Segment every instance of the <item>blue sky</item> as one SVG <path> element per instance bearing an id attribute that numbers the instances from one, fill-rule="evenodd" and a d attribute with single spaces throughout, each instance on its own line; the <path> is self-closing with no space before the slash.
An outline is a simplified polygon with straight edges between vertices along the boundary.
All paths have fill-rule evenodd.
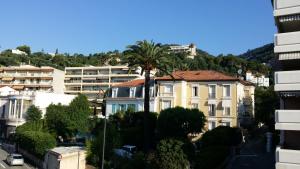
<path id="1" fill-rule="evenodd" d="M 24 44 L 31 46 L 33 51 L 39 51 L 43 49 L 48 52 L 54 52 L 57 47 L 61 53 L 67 52 L 70 53 L 82 53 L 86 54 L 112 50 L 124 50 L 127 45 L 135 43 L 136 41 L 145 39 L 163 43 L 169 43 L 188 44 L 192 42 L 199 48 L 215 55 L 232 53 L 239 54 L 256 47 L 272 42 L 274 33 L 276 31 L 272 14 L 272 8 L 270 0 L 25 0 L 1 0 L 0 5 L 0 50 L 11 48 Z"/>

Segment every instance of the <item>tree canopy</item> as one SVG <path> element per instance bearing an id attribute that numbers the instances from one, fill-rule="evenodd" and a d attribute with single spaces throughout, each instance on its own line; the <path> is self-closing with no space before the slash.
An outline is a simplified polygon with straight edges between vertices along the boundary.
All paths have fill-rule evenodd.
<path id="1" fill-rule="evenodd" d="M 42 113 L 40 109 L 33 105 L 31 105 L 28 109 L 26 113 L 26 121 L 30 122 L 33 121 L 37 121 L 41 119 L 42 117 Z"/>
<path id="2" fill-rule="evenodd" d="M 193 133 L 198 133 L 202 132 L 204 126 L 206 121 L 205 117 L 203 113 L 197 109 L 191 109 L 179 107 L 174 107 L 176 108 L 169 108 L 161 111 L 158 118 L 157 125 L 158 134 L 160 138 L 166 138 L 171 137 L 175 138 L 186 139 L 188 134 Z"/>

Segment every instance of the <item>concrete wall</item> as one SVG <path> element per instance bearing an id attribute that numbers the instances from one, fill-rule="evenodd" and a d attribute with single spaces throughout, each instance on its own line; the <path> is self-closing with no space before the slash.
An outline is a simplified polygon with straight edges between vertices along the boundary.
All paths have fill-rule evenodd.
<path id="1" fill-rule="evenodd" d="M 59 69 L 54 69 L 53 74 L 53 80 L 52 84 L 54 93 L 58 93 L 63 94 L 64 92 L 64 83 L 65 75 L 64 71 L 58 70 Z"/>

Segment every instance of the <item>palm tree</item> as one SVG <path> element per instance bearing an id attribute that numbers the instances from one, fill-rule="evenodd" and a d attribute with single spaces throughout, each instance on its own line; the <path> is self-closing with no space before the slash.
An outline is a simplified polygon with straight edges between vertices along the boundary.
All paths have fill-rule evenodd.
<path id="1" fill-rule="evenodd" d="M 158 71 L 162 73 L 168 74 L 172 71 L 171 66 L 171 61 L 169 58 L 169 47 L 158 43 L 154 43 L 153 41 L 149 41 L 143 40 L 145 41 L 137 41 L 135 45 L 131 45 L 127 46 L 127 50 L 124 51 L 124 63 L 127 63 L 130 70 L 135 70 L 133 69 L 141 68 L 141 74 L 144 75 L 145 80 L 144 87 L 144 144 L 144 151 L 146 152 L 150 149 L 149 139 L 150 141 L 149 134 L 148 120 L 150 105 L 150 96 L 149 92 L 150 84 L 150 72 L 153 70 Z"/>

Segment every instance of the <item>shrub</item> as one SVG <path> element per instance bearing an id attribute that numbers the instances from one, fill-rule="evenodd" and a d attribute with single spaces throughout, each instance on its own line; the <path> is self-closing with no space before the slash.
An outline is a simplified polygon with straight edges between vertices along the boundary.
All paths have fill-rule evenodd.
<path id="1" fill-rule="evenodd" d="M 35 155 L 39 158 L 43 158 L 44 154 L 48 151 L 47 150 L 54 148 L 56 145 L 56 141 L 54 137 L 51 134 L 43 132 L 37 131 L 26 131 L 22 132 L 17 132 L 16 137 L 17 135 L 17 141 L 20 147 L 25 150 Z"/>
<path id="2" fill-rule="evenodd" d="M 197 133 L 202 132 L 202 130 L 204 126 L 206 121 L 205 117 L 203 113 L 197 109 L 188 109 L 180 107 L 174 107 L 176 108 L 171 108 L 163 110 L 160 112 L 157 123 L 157 128 L 159 136 L 161 139 L 166 138 L 174 138 L 185 139 L 189 133 Z"/>
<path id="3" fill-rule="evenodd" d="M 196 157 L 195 165 L 195 169 L 213 169 L 217 167 L 223 163 L 229 154 L 229 148 L 225 146 L 216 146 L 214 147 L 209 147 L 201 149 L 199 154 Z"/>
<path id="4" fill-rule="evenodd" d="M 220 126 L 210 131 L 207 131 L 203 136 L 201 139 L 202 145 L 203 147 L 216 146 L 235 146 L 241 143 L 242 139 L 242 135 L 240 129 L 236 128 L 233 128 L 225 126 Z"/>
<path id="5" fill-rule="evenodd" d="M 157 169 L 184 169 L 188 168 L 189 164 L 189 163 L 185 154 L 182 148 L 183 146 L 183 142 L 173 139 L 164 139 L 166 140 L 161 140 L 157 146 L 156 152 L 155 163 L 157 165 L 155 165 Z"/>

